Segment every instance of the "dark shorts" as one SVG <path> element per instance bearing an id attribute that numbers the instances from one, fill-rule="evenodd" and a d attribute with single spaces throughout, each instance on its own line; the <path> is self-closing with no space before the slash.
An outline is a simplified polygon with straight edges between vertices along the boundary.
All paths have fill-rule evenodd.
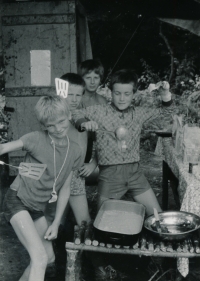
<path id="1" fill-rule="evenodd" d="M 10 222 L 11 218 L 17 213 L 23 210 L 24 210 L 28 211 L 30 215 L 33 220 L 39 219 L 40 217 L 44 216 L 44 213 L 41 211 L 37 211 L 31 210 L 23 204 L 21 200 L 17 197 L 17 191 L 10 189 L 9 189 L 6 194 L 4 200 L 3 206 L 3 210 L 5 217 L 8 222 Z"/>
<path id="2" fill-rule="evenodd" d="M 106 166 L 100 166 L 99 168 L 98 191 L 99 195 L 106 198 L 119 199 L 128 192 L 132 197 L 132 198 L 145 192 L 151 188 L 147 180 L 142 171 L 138 162 L 135 163 L 125 164 Z"/>

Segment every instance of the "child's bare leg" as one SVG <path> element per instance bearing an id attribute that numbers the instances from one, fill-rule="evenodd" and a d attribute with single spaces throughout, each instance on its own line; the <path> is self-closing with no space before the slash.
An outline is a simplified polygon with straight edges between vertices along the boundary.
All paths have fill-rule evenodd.
<path id="1" fill-rule="evenodd" d="M 20 241 L 24 246 L 27 250 L 30 256 L 31 260 L 30 265 L 29 265 L 20 279 L 20 281 L 43 281 L 44 279 L 45 272 L 48 261 L 48 256 L 46 250 L 38 233 L 34 223 L 32 219 L 27 211 L 20 211 L 11 218 L 10 222 L 14 229 Z M 43 216 L 42 218 L 38 219 L 37 222 L 41 221 L 40 222 L 41 227 L 43 231 L 47 230 L 47 224 L 43 224 L 45 220 Z"/>
<path id="2" fill-rule="evenodd" d="M 87 222 L 90 222 L 91 220 L 88 207 L 88 203 L 87 200 L 86 195 L 71 195 L 69 199 L 69 202 L 73 212 L 76 219 L 77 224 L 80 225 L 83 220 Z"/>
<path id="3" fill-rule="evenodd" d="M 134 200 L 139 203 L 143 204 L 146 208 L 146 214 L 149 215 L 153 214 L 153 208 L 155 208 L 159 211 L 157 212 L 161 212 L 162 210 L 153 191 L 151 188 L 149 189 L 143 193 L 139 195 L 135 196 L 134 195 Z"/>

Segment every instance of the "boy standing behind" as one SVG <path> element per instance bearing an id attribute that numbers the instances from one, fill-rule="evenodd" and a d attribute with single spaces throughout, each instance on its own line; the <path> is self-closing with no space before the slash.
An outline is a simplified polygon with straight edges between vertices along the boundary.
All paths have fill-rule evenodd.
<path id="1" fill-rule="evenodd" d="M 96 149 L 98 165 L 100 170 L 98 184 L 98 209 L 104 201 L 110 198 L 119 199 L 128 191 L 135 201 L 145 205 L 147 215 L 153 214 L 153 208 L 157 208 L 158 212 L 161 210 L 156 197 L 141 169 L 139 163 L 140 157 L 139 153 L 141 129 L 144 122 L 156 117 L 160 117 L 165 112 L 164 108 L 171 105 L 171 93 L 166 91 L 162 97 L 163 105 L 161 109 L 149 108 L 136 108 L 132 107 L 133 96 L 137 88 L 137 75 L 131 70 L 124 69 L 113 74 L 111 78 L 112 104 L 91 106 L 80 110 L 76 110 L 73 117 L 79 130 L 83 128 L 90 131 L 96 131 Z"/>
<path id="2" fill-rule="evenodd" d="M 85 87 L 84 94 L 80 103 L 79 108 L 84 108 L 98 104 L 107 104 L 107 100 L 102 96 L 97 93 L 97 90 L 100 84 L 103 79 L 104 73 L 104 68 L 100 61 L 91 59 L 90 60 L 86 60 L 80 63 L 78 70 L 79 75 L 82 77 L 85 82 Z M 85 161 L 87 163 L 89 162 L 92 156 L 93 143 L 94 143 L 95 138 L 94 133 L 90 132 L 88 134 L 88 140 L 87 151 Z"/>
<path id="3" fill-rule="evenodd" d="M 100 61 L 91 59 L 92 60 L 87 60 L 82 62 L 79 66 L 78 72 L 85 82 L 85 89 L 83 97 L 79 107 L 84 108 L 97 104 L 107 104 L 107 100 L 102 96 L 98 94 L 97 95 L 97 90 L 103 78 L 104 74 L 104 68 Z"/>
<path id="4" fill-rule="evenodd" d="M 79 171 L 75 170 L 72 177 L 70 197 L 69 202 L 75 216 L 78 225 L 80 225 L 83 220 L 89 223 L 91 219 L 89 214 L 85 188 L 85 177 L 88 177 L 95 169 L 97 165 L 96 158 L 93 158 L 92 161 L 88 163 L 84 163 L 86 155 L 87 148 L 88 134 L 87 132 L 82 133 L 78 132 L 72 119 L 70 120 L 69 137 L 80 146 L 82 152 L 81 155 L 81 161 L 82 165 Z M 83 93 L 85 84 L 83 79 L 77 74 L 73 73 L 67 73 L 60 78 L 64 80 L 69 82 L 68 95 L 66 100 L 68 104 L 71 114 L 73 114 L 74 110 L 78 108 L 81 102 L 83 97 Z"/>
<path id="5" fill-rule="evenodd" d="M 82 221 L 90 222 L 91 220 L 89 212 L 88 207 L 85 188 L 85 177 L 89 176 L 93 172 L 97 165 L 95 158 L 89 163 L 84 164 L 87 148 L 88 133 L 86 132 L 80 133 L 74 126 L 74 121 L 70 118 L 68 135 L 70 139 L 78 144 L 81 149 L 81 159 L 80 161 L 81 165 L 80 169 L 73 172 L 71 183 L 70 195 L 69 202 L 76 219 L 77 224 L 80 226 Z M 79 106 L 82 99 L 84 89 L 85 85 L 84 80 L 78 74 L 72 73 L 68 73 L 59 78 L 69 83 L 67 99 L 66 97 L 65 102 L 67 102 L 71 115 L 75 109 Z M 45 213 L 48 220 L 52 221 L 54 217 L 55 213 L 55 204 L 48 204 L 47 208 Z"/>

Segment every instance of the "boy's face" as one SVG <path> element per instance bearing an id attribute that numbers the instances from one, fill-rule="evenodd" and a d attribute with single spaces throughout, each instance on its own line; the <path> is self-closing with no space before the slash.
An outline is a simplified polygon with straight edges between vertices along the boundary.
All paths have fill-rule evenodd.
<path id="1" fill-rule="evenodd" d="M 89 92 L 96 92 L 96 91 L 100 84 L 101 78 L 100 80 L 100 75 L 95 73 L 96 72 L 92 71 L 86 74 L 82 77 L 84 79 L 85 83 L 85 89 Z"/>
<path id="2" fill-rule="evenodd" d="M 112 101 L 115 106 L 120 110 L 124 110 L 130 106 L 132 101 L 134 92 L 133 93 L 133 88 L 134 88 L 132 83 L 126 84 L 116 83 L 113 85 L 112 96 Z"/>
<path id="3" fill-rule="evenodd" d="M 49 118 L 44 125 L 44 127 L 48 132 L 54 139 L 61 139 L 66 137 L 69 127 L 69 119 L 67 115 L 63 114 L 59 114 L 55 117 Z"/>
<path id="4" fill-rule="evenodd" d="M 76 109 L 79 105 L 81 101 L 83 93 L 84 88 L 83 87 L 79 85 L 69 84 L 67 100 L 67 102 L 69 106 L 70 111 L 72 111 Z"/>

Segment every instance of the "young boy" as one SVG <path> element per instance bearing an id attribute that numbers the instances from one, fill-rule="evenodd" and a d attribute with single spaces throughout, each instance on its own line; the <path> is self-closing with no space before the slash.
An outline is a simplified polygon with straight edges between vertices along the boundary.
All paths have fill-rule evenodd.
<path id="1" fill-rule="evenodd" d="M 85 89 L 84 94 L 82 100 L 80 104 L 80 107 L 84 108 L 97 104 L 106 104 L 107 100 L 96 92 L 103 78 L 104 74 L 104 68 L 100 61 L 91 59 L 89 60 L 83 61 L 79 66 L 78 72 L 85 82 Z"/>
<path id="2" fill-rule="evenodd" d="M 68 135 L 70 139 L 78 144 L 81 149 L 81 158 L 80 162 L 82 167 L 78 170 L 73 171 L 73 175 L 72 175 L 70 195 L 69 202 L 76 219 L 77 224 L 80 226 L 82 221 L 90 222 L 91 220 L 89 212 L 88 207 L 85 188 L 85 177 L 89 176 L 93 172 L 97 165 L 95 157 L 90 163 L 84 163 L 87 147 L 87 132 L 80 133 L 74 126 L 73 120 L 70 120 L 69 125 Z M 71 115 L 75 109 L 79 106 L 82 99 L 84 89 L 85 85 L 84 81 L 80 75 L 73 73 L 68 73 L 59 78 L 65 81 L 69 82 L 68 94 L 66 99 Z M 55 208 L 56 202 L 55 204 L 49 203 L 45 212 L 46 217 L 51 221 L 54 217 L 55 213 Z"/>
<path id="3" fill-rule="evenodd" d="M 65 101 L 60 97 L 45 96 L 40 98 L 35 107 L 36 116 L 44 131 L 37 131 L 24 135 L 18 140 L 0 145 L 0 154 L 8 153 L 17 150 L 22 149 L 27 152 L 24 161 L 27 165 L 36 163 L 39 168 L 46 168 L 39 178 L 32 179 L 30 174 L 25 176 L 21 175 L 25 170 L 21 170 L 8 191 L 4 200 L 4 213 L 6 218 L 11 224 L 20 241 L 27 250 L 30 256 L 30 262 L 19 281 L 43 281 L 47 264 L 54 262 L 55 258 L 51 241 L 57 237 L 58 229 L 64 211 L 70 195 L 70 184 L 72 176 L 72 171 L 80 168 L 81 151 L 78 145 L 70 140 L 67 135 L 69 127 L 69 115 L 70 113 Z M 57 200 L 57 205 L 55 217 L 51 225 L 49 227 L 44 216 L 44 211 L 47 203 Z"/>
<path id="4" fill-rule="evenodd" d="M 119 199 L 128 191 L 135 201 L 145 205 L 147 215 L 153 214 L 153 208 L 157 208 L 158 213 L 161 209 L 154 193 L 140 168 L 139 161 L 140 159 L 139 154 L 140 136 L 143 123 L 164 113 L 164 107 L 171 104 L 171 94 L 167 91 L 162 97 L 163 103 L 163 108 L 157 109 L 135 108 L 131 107 L 133 96 L 137 88 L 137 75 L 131 70 L 125 70 L 117 71 L 111 78 L 112 104 L 91 106 L 80 110 L 75 110 L 73 117 L 76 122 L 76 127 L 80 130 L 84 128 L 88 130 L 96 131 L 96 150 L 99 168 L 98 195 L 98 208 L 101 206 L 102 202 L 110 198 Z"/>
<path id="5" fill-rule="evenodd" d="M 104 68 L 100 61 L 91 59 L 89 60 L 83 61 L 79 66 L 78 72 L 85 82 L 85 89 L 84 94 L 82 98 L 82 100 L 79 106 L 79 108 L 84 108 L 98 104 L 107 104 L 107 100 L 102 96 L 97 93 L 97 90 L 103 78 L 104 74 Z M 89 162 L 92 156 L 92 151 L 94 143 L 95 135 L 91 132 L 89 132 L 88 136 L 88 140 L 87 151 L 85 161 L 87 163 Z"/>

